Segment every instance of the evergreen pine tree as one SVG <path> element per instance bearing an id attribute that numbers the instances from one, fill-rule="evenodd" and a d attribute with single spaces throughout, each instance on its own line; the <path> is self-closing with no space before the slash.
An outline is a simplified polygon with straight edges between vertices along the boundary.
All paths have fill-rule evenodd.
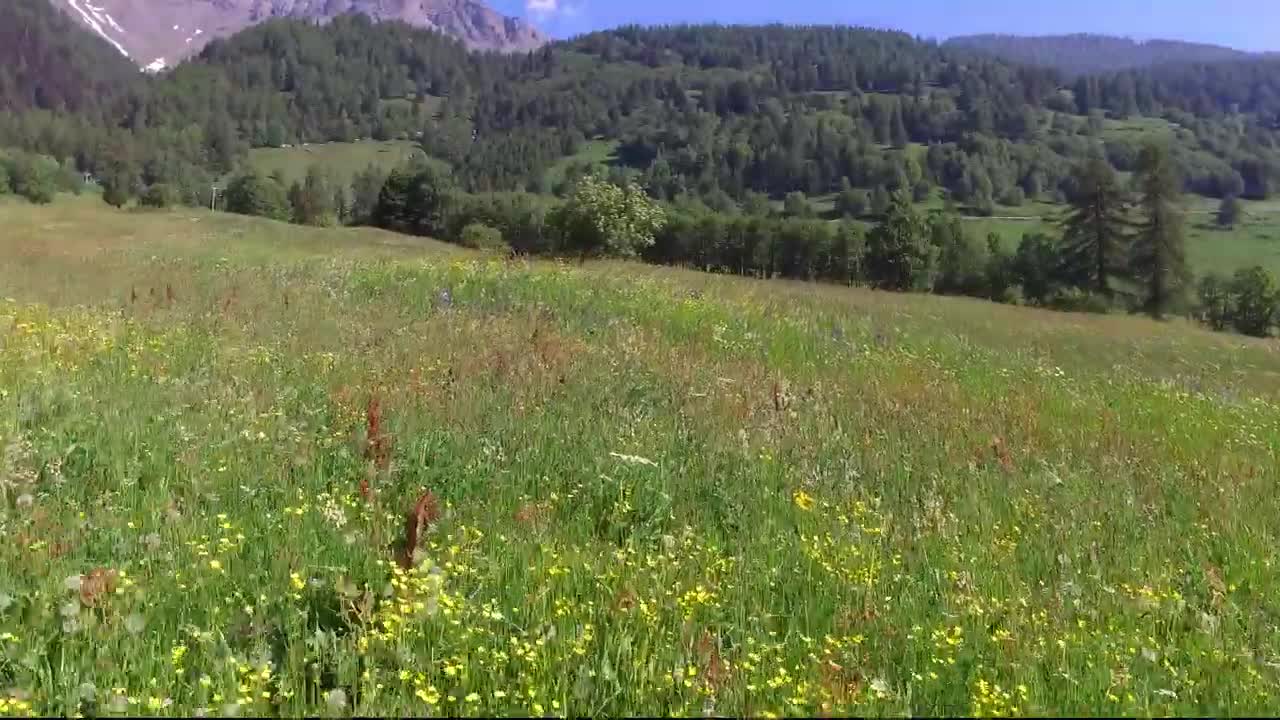
<path id="1" fill-rule="evenodd" d="M 338 215 L 334 202 L 335 192 L 327 174 L 321 166 L 315 164 L 309 168 L 304 180 L 293 184 L 289 197 L 293 215 L 293 222 L 304 225 L 329 226 L 337 223 Z"/>
<path id="2" fill-rule="evenodd" d="M 930 227 L 915 209 L 909 193 L 904 190 L 893 194 L 884 220 L 871 231 L 868 237 L 865 271 L 869 280 L 878 288 L 901 291 L 927 288 L 931 285 L 936 251 L 930 240 Z"/>
<path id="3" fill-rule="evenodd" d="M 1094 156 L 1076 168 L 1073 191 L 1069 197 L 1070 207 L 1061 222 L 1064 234 L 1061 249 L 1062 277 L 1076 285 L 1110 297 L 1114 291 L 1110 280 L 1128 275 L 1127 253 L 1129 240 L 1126 230 L 1128 223 L 1124 215 L 1126 198 L 1113 168 L 1101 156 Z"/>
<path id="4" fill-rule="evenodd" d="M 1220 227 L 1229 228 L 1234 227 L 1239 220 L 1242 214 L 1241 204 L 1237 196 L 1230 194 L 1224 197 L 1221 202 L 1216 217 L 1216 222 Z"/>
<path id="5" fill-rule="evenodd" d="M 1163 144 L 1149 143 L 1143 148 L 1139 157 L 1137 173 L 1140 203 L 1144 217 L 1134 241 L 1132 257 L 1132 272 L 1145 286 L 1144 310 L 1158 320 L 1179 300 L 1189 276 L 1186 260 L 1183 216 L 1178 208 L 1181 184 L 1168 149 Z"/>
<path id="6" fill-rule="evenodd" d="M 892 112 L 891 127 L 891 140 L 894 147 L 899 148 L 904 148 L 909 142 L 909 138 L 904 121 L 900 103 L 894 103 Z"/>
<path id="7" fill-rule="evenodd" d="M 871 196 L 870 203 L 870 213 L 877 216 L 883 216 L 887 211 L 890 205 L 892 199 L 888 190 L 882 185 L 875 188 Z"/>

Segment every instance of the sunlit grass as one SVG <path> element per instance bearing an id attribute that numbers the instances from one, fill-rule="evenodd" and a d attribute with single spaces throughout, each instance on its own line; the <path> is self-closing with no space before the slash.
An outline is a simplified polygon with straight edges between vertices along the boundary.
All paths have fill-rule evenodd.
<path id="1" fill-rule="evenodd" d="M 1280 358 L 1273 344 L 1134 319 L 1072 316 L 965 301 L 724 278 L 625 264 L 508 263 L 372 231 L 315 231 L 200 212 L 118 213 L 85 202 L 42 209 L 0 205 L 0 448 L 0 713 L 14 715 L 362 715 L 1273 714 L 1280 712 L 1280 586 L 1276 563 Z"/>
<path id="2" fill-rule="evenodd" d="M 304 179 L 311 166 L 319 166 L 344 183 L 349 184 L 352 178 L 370 165 L 374 165 L 387 172 L 407 163 L 415 157 L 423 155 L 417 143 L 410 141 L 375 141 L 366 139 L 359 142 L 344 143 L 340 142 L 321 143 L 278 148 L 259 148 L 249 151 L 248 164 L 265 176 L 277 171 L 284 174 L 287 183 Z"/>

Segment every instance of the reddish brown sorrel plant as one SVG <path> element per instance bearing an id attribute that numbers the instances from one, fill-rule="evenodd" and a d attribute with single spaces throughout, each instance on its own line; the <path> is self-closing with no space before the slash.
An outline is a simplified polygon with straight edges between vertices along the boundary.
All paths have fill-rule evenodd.
<path id="1" fill-rule="evenodd" d="M 1005 472 L 1012 472 L 1014 469 L 1014 464 L 1010 452 L 1004 439 L 1000 436 L 994 436 L 991 445 L 992 450 L 997 460 Z"/>
<path id="2" fill-rule="evenodd" d="M 80 597 L 83 604 L 87 607 L 95 607 L 103 596 L 108 596 L 115 591 L 118 574 L 117 570 L 100 567 L 81 577 L 80 592 Z"/>
<path id="3" fill-rule="evenodd" d="M 390 437 L 385 433 L 384 426 L 383 408 L 380 398 L 375 394 L 369 398 L 366 408 L 366 416 L 365 459 L 370 461 L 380 470 L 384 471 L 388 469 L 390 464 L 392 442 Z"/>
<path id="4" fill-rule="evenodd" d="M 406 516 L 404 544 L 399 562 L 403 568 L 408 569 L 413 566 L 414 554 L 418 546 L 421 535 L 433 523 L 440 518 L 440 510 L 438 500 L 432 492 L 427 491 L 422 494 L 412 510 Z"/>

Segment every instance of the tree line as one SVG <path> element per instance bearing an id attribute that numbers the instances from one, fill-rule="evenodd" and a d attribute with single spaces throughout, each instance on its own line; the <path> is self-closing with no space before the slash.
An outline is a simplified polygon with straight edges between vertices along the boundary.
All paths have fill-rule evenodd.
<path id="1" fill-rule="evenodd" d="M 722 212 L 690 197 L 662 203 L 636 183 L 598 173 L 581 176 L 562 201 L 526 193 L 468 193 L 442 161 L 423 158 L 387 173 L 371 165 L 348 186 L 332 181 L 318 165 L 289 187 L 280 178 L 250 172 L 239 175 L 227 188 L 227 210 L 314 225 L 342 223 L 366 224 L 494 251 L 583 258 L 599 255 L 637 257 L 652 262 L 762 278 L 787 278 L 866 286 L 884 290 L 958 295 L 1072 311 L 1103 312 L 1125 310 L 1162 318 L 1174 315 L 1195 317 L 1214 329 L 1266 336 L 1280 319 L 1280 296 L 1273 278 L 1259 267 L 1242 270 L 1230 279 L 1210 274 L 1196 284 L 1187 266 L 1181 186 L 1171 154 L 1166 145 L 1151 142 L 1142 149 L 1131 189 L 1100 154 L 1072 168 L 1072 191 L 1056 233 L 1028 233 L 1015 248 L 1007 248 L 997 235 L 976 238 L 955 213 L 944 209 L 922 212 L 906 188 L 893 192 L 875 224 L 790 216 L 765 205 L 752 212 Z"/>
<path id="2" fill-rule="evenodd" d="M 151 185 L 163 184 L 190 203 L 207 204 L 200 188 L 239 165 L 249 148 L 359 139 L 421 138 L 428 153 L 449 163 L 460 186 L 470 192 L 547 192 L 548 169 L 595 138 L 617 143 L 616 163 L 661 200 L 691 194 L 715 206 L 752 203 L 752 194 L 825 196 L 852 188 L 885 197 L 902 188 L 917 196 L 943 191 L 968 212 L 981 213 L 1031 200 L 1060 202 L 1070 193 L 1070 167 L 1102 148 L 1113 166 L 1131 172 L 1140 148 L 1107 124 L 1139 116 L 1165 118 L 1177 126 L 1173 156 L 1186 191 L 1219 197 L 1267 198 L 1280 167 L 1272 89 L 1275 79 L 1265 61 L 1084 76 L 1071 82 L 1052 69 L 1024 66 L 961 47 L 941 46 L 900 33 L 841 27 L 627 27 L 588 35 L 518 56 L 470 53 L 456 40 L 440 33 L 348 15 L 321 26 L 295 20 L 274 20 L 209 44 L 200 55 L 157 77 L 122 76 L 123 57 L 40 0 L 13 0 L 0 9 L 23 33 L 11 43 L 0 42 L 0 145 L 66 158 L 120 193 L 140 197 Z"/>
<path id="3" fill-rule="evenodd" d="M 20 196 L 35 204 L 47 204 L 53 202 L 58 193 L 63 192 L 78 194 L 83 190 L 83 179 L 70 159 L 60 162 L 52 157 L 16 150 L 0 148 L 0 196 L 11 194 Z"/>
<path id="4" fill-rule="evenodd" d="M 1077 76 L 1179 63 L 1211 63 L 1254 59 L 1249 53 L 1220 46 L 1182 41 L 1160 40 L 1138 41 L 1129 38 L 1081 33 L 1064 35 L 1035 37 L 994 34 L 986 34 L 956 37 L 947 40 L 945 45 L 979 50 L 1017 62 L 1058 69 L 1068 76 Z"/>

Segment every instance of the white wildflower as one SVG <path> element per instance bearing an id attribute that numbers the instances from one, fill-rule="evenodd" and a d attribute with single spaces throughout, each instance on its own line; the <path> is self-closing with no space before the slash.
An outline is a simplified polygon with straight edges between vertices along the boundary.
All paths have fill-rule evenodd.
<path id="1" fill-rule="evenodd" d="M 137 613 L 132 613 L 125 619 L 125 627 L 128 632 L 135 635 L 140 634 L 145 628 L 145 618 L 141 615 Z"/>
<path id="2" fill-rule="evenodd" d="M 331 524 L 340 531 L 347 523 L 347 517 L 343 509 L 336 499 L 326 494 L 321 496 L 319 510 L 321 515 Z"/>
<path id="3" fill-rule="evenodd" d="M 340 688 L 336 688 L 325 693 L 325 701 L 331 712 L 340 712 L 346 708 L 348 700 L 346 692 Z"/>
<path id="4" fill-rule="evenodd" d="M 659 465 L 654 461 L 640 456 L 617 453 L 618 452 L 611 452 L 610 455 L 615 458 L 629 464 L 644 465 L 656 467 Z"/>

